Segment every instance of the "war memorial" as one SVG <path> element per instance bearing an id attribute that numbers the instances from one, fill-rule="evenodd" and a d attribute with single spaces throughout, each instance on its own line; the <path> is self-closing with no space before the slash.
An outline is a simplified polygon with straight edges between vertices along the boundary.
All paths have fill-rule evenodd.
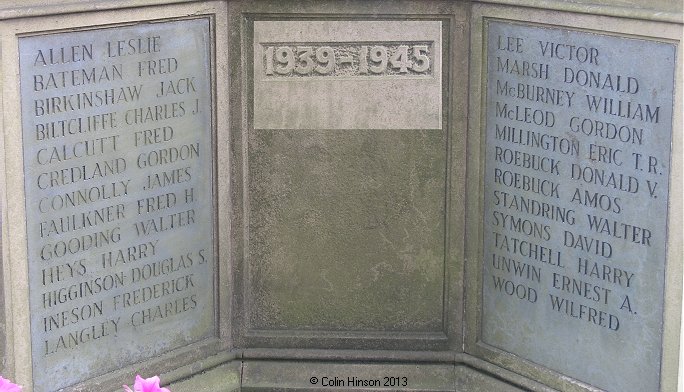
<path id="1" fill-rule="evenodd" d="M 367 0 L 331 1 L 28 0 L 0 2 L 0 185 L 0 358 L 0 375 L 22 386 L 24 392 L 119 391 L 137 375 L 158 376 L 170 391 L 484 391 L 657 392 L 684 391 L 684 367 L 681 360 L 684 239 L 683 35 L 684 16 L 682 0 Z"/>

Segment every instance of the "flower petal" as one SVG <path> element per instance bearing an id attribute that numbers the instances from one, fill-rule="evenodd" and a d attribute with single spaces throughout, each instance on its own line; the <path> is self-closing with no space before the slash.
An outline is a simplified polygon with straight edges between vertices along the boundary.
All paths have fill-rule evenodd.
<path id="1" fill-rule="evenodd" d="M 145 380 L 138 374 L 136 377 L 134 385 L 134 388 L 135 392 L 142 392 L 144 383 Z"/>
<path id="2" fill-rule="evenodd" d="M 7 380 L 0 376 L 0 392 L 21 392 L 22 387 Z"/>
<path id="3" fill-rule="evenodd" d="M 143 378 L 139 375 L 137 375 L 134 387 L 135 387 L 135 392 L 171 392 L 165 388 L 160 388 L 159 384 L 161 379 L 157 376 L 146 379 Z"/>

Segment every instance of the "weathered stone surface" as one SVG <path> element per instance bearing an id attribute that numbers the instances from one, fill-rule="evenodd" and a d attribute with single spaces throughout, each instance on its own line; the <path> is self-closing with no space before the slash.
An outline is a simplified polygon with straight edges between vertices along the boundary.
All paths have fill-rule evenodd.
<path id="1" fill-rule="evenodd" d="M 332 21 L 328 22 L 255 22 L 255 128 L 248 132 L 249 255 L 248 322 L 252 330 L 389 331 L 438 332 L 443 330 L 446 169 L 447 135 L 441 127 L 441 26 L 439 22 Z M 306 57 L 315 53 L 315 65 L 308 66 Z"/>
<path id="2" fill-rule="evenodd" d="M 250 138 L 251 213 L 252 277 L 255 294 L 252 324 L 264 328 L 344 329 L 440 330 L 442 317 L 443 226 L 444 172 L 446 163 L 443 156 L 444 134 L 433 131 L 255 131 Z"/>
<path id="3" fill-rule="evenodd" d="M 188 20 L 19 38 L 22 117 L 27 226 L 32 349 L 35 391 L 55 390 L 214 335 L 214 289 L 212 152 L 209 19 Z"/>
<path id="4" fill-rule="evenodd" d="M 5 374 L 8 359 L 9 361 L 9 356 L 6 352 L 6 332 L 7 328 L 5 318 L 4 316 L 0 322 L 0 374 Z M 5 287 L 3 274 L 2 253 L 2 233 L 0 230 L 0 314 L 4 314 L 5 310 Z M 0 209 L 0 226 L 2 222 L 1 209 Z"/>
<path id="5" fill-rule="evenodd" d="M 340 363 L 328 364 L 284 361 L 249 361 L 244 363 L 242 377 L 243 382 L 242 391 L 266 391 L 291 389 L 305 391 L 344 390 L 355 391 L 388 390 L 407 390 L 419 392 L 445 392 L 454 390 L 455 381 L 453 365 L 442 364 L 376 364 L 358 363 L 344 364 Z"/>
<path id="6" fill-rule="evenodd" d="M 204 372 L 195 375 L 188 379 L 173 383 L 168 386 L 169 390 L 176 392 L 236 392 L 240 391 L 241 373 L 241 362 L 237 361 L 221 365 Z"/>
<path id="7" fill-rule="evenodd" d="M 455 381 L 454 383 L 456 392 L 521 392 L 526 390 L 517 387 L 501 380 L 475 370 L 472 368 L 464 366 L 455 366 L 454 370 L 455 376 L 454 375 Z"/>
<path id="8" fill-rule="evenodd" d="M 675 46 L 670 43 L 492 21 L 488 22 L 483 293 L 482 338 L 484 342 L 597 387 L 622 391 L 659 390 L 662 334 L 672 122 Z"/>

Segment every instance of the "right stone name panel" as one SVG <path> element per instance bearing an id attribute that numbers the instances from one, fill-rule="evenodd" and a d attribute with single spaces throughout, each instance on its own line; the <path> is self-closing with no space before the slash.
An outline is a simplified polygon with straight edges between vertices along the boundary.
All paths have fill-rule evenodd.
<path id="1" fill-rule="evenodd" d="M 486 145 L 485 166 L 482 339 L 487 344 L 599 388 L 620 392 L 659 391 L 662 347 L 663 315 L 675 55 L 675 44 L 645 39 L 490 20 L 487 24 Z"/>

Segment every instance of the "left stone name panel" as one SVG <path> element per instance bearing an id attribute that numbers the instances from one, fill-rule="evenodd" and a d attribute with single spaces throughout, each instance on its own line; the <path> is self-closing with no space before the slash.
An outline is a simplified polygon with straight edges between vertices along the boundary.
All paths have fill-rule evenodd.
<path id="1" fill-rule="evenodd" d="M 192 19 L 83 31 L 30 36 L 19 38 L 23 146 L 34 391 L 41 392 L 62 388 L 215 335 L 212 111 L 209 19 Z"/>

